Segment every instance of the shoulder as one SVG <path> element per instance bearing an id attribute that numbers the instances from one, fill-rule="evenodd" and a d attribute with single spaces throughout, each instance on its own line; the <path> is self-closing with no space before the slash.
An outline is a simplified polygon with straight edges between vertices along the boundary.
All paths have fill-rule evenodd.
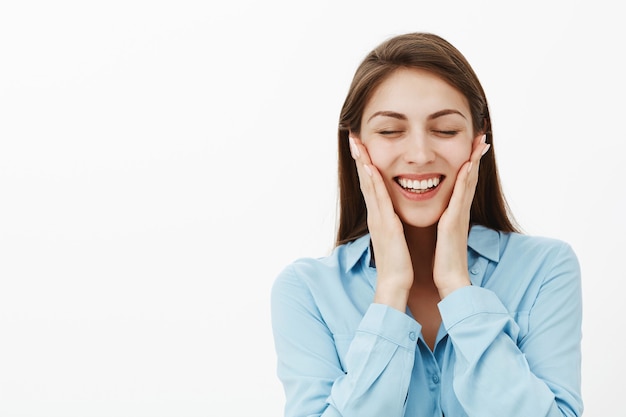
<path id="1" fill-rule="evenodd" d="M 329 255 L 317 258 L 309 257 L 298 258 L 288 265 L 278 274 L 273 284 L 273 293 L 282 290 L 305 290 L 309 292 L 319 290 L 323 287 L 326 292 L 335 285 L 342 285 L 341 282 L 347 278 L 355 264 L 365 256 L 369 247 L 369 236 L 364 236 L 354 241 L 335 247 Z"/>
<path id="2" fill-rule="evenodd" d="M 569 277 L 575 281 L 580 280 L 580 267 L 578 258 L 572 246 L 567 242 L 557 238 L 535 235 L 528 235 L 516 233 L 503 234 L 503 241 L 501 247 L 501 262 L 535 272 L 538 278 L 542 276 L 544 283 L 556 277 Z"/>
<path id="3" fill-rule="evenodd" d="M 277 282 L 295 280 L 306 281 L 313 280 L 317 280 L 326 276 L 336 274 L 345 275 L 363 259 L 369 257 L 369 249 L 370 239 L 369 235 L 365 235 L 353 241 L 335 247 L 329 255 L 315 258 L 307 257 L 297 259 L 290 264 L 286 266 L 276 279 Z"/>
<path id="4" fill-rule="evenodd" d="M 540 297 L 550 303 L 554 303 L 567 293 L 574 299 L 580 291 L 581 283 L 581 273 L 577 257 L 571 245 L 563 240 L 553 237 L 493 231 L 481 232 L 488 244 L 484 243 L 481 248 L 476 242 L 474 246 L 482 250 L 481 256 L 490 261 L 478 260 L 476 269 L 480 270 L 480 265 L 485 266 L 483 278 L 475 280 L 477 284 L 495 292 L 510 312 L 530 311 Z"/>
<path id="5" fill-rule="evenodd" d="M 571 245 L 563 240 L 551 237 L 498 231 L 481 226 L 474 226 L 471 230 L 468 242 L 469 247 L 479 255 L 489 260 L 495 269 L 495 275 L 515 276 L 519 282 L 527 281 L 540 282 L 565 274 L 576 280 L 580 274 L 578 259 Z"/>
<path id="6" fill-rule="evenodd" d="M 521 256 L 530 256 L 544 258 L 549 258 L 553 259 L 565 256 L 576 258 L 575 252 L 570 244 L 563 240 L 551 237 L 536 235 L 529 235 L 517 233 L 504 233 L 503 235 L 501 248 L 502 254 L 507 254 Z"/>
<path id="7" fill-rule="evenodd" d="M 297 282 L 304 283 L 326 275 L 330 271 L 334 271 L 339 269 L 340 261 L 337 248 L 332 253 L 327 256 L 315 258 L 311 257 L 307 257 L 299 258 L 284 267 L 282 271 L 278 275 L 275 280 L 275 285 L 289 282 L 293 283 Z"/>
<path id="8" fill-rule="evenodd" d="M 575 257 L 574 253 L 570 245 L 564 241 L 559 239 L 549 237 L 510 232 L 499 231 L 479 225 L 474 225 L 471 230 L 468 240 L 468 246 L 480 255 L 496 263 L 513 260 L 526 261 L 530 259 L 536 260 L 541 259 L 545 260 L 558 256 L 566 255 Z"/>

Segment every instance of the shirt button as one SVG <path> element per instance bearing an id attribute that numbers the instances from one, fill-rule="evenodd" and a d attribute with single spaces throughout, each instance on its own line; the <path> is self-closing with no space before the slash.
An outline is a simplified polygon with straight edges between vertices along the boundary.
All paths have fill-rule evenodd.
<path id="1" fill-rule="evenodd" d="M 409 337 L 411 341 L 415 341 L 416 340 L 416 336 L 415 332 L 410 332 L 409 335 Z"/>
<path id="2" fill-rule="evenodd" d="M 479 268 L 475 267 L 474 267 L 470 270 L 471 274 L 475 275 L 479 273 Z"/>
<path id="3" fill-rule="evenodd" d="M 439 383 L 440 379 L 439 379 L 438 375 L 433 375 L 432 379 L 435 384 Z"/>

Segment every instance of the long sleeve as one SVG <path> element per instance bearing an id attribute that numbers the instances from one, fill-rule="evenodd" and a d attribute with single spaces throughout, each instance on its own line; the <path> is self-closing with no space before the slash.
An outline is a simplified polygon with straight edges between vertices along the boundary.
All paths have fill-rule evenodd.
<path id="1" fill-rule="evenodd" d="M 552 264 L 539 282 L 537 294 L 527 314 L 528 328 L 524 335 L 520 335 L 520 327 L 495 293 L 489 289 L 473 286 L 457 290 L 440 302 L 439 306 L 444 325 L 452 342 L 455 355 L 453 388 L 459 402 L 469 417 L 513 416 L 554 417 L 573 417 L 582 415 L 582 402 L 580 393 L 581 337 L 582 307 L 580 269 L 575 255 L 568 245 L 562 244 L 548 257 Z M 511 277 L 510 286 L 514 285 L 515 269 L 507 268 Z M 526 294 L 533 289 L 525 288 Z"/>
<path id="2" fill-rule="evenodd" d="M 403 416 L 415 356 L 416 340 L 420 330 L 419 324 L 409 316 L 383 305 L 370 304 L 360 321 L 342 364 L 336 348 L 336 337 L 326 323 L 314 296 L 307 284 L 293 268 L 287 268 L 276 280 L 272 289 L 272 324 L 277 355 L 278 375 L 283 384 L 286 396 L 285 417 L 305 416 L 380 417 L 399 417 Z"/>

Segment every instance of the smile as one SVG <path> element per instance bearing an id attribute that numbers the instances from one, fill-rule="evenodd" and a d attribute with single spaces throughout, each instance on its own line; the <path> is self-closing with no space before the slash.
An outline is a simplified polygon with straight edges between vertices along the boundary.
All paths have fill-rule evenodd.
<path id="1" fill-rule="evenodd" d="M 419 194 L 427 192 L 437 187 L 441 181 L 442 177 L 440 176 L 436 176 L 427 179 L 415 180 L 398 177 L 394 180 L 405 190 L 414 193 Z"/>

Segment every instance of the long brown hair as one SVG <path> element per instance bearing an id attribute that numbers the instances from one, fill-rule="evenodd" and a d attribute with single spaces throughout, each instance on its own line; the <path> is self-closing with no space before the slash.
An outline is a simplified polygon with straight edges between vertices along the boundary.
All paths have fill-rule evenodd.
<path id="1" fill-rule="evenodd" d="M 336 241 L 336 246 L 351 241 L 368 233 L 366 205 L 359 186 L 359 181 L 355 165 L 350 153 L 348 138 L 349 132 L 359 133 L 364 107 L 375 89 L 390 75 L 399 68 L 416 68 L 430 71 L 440 77 L 461 92 L 468 101 L 471 112 L 474 132 L 486 132 L 486 142 L 491 144 L 491 150 L 481 159 L 479 179 L 470 212 L 470 223 L 482 225 L 492 229 L 507 232 L 517 232 L 518 229 L 502 192 L 495 157 L 490 116 L 486 97 L 478 78 L 466 59 L 458 50 L 447 41 L 436 35 L 428 33 L 410 33 L 388 39 L 368 54 L 357 69 L 340 114 L 338 137 L 338 157 L 339 217 Z"/>

